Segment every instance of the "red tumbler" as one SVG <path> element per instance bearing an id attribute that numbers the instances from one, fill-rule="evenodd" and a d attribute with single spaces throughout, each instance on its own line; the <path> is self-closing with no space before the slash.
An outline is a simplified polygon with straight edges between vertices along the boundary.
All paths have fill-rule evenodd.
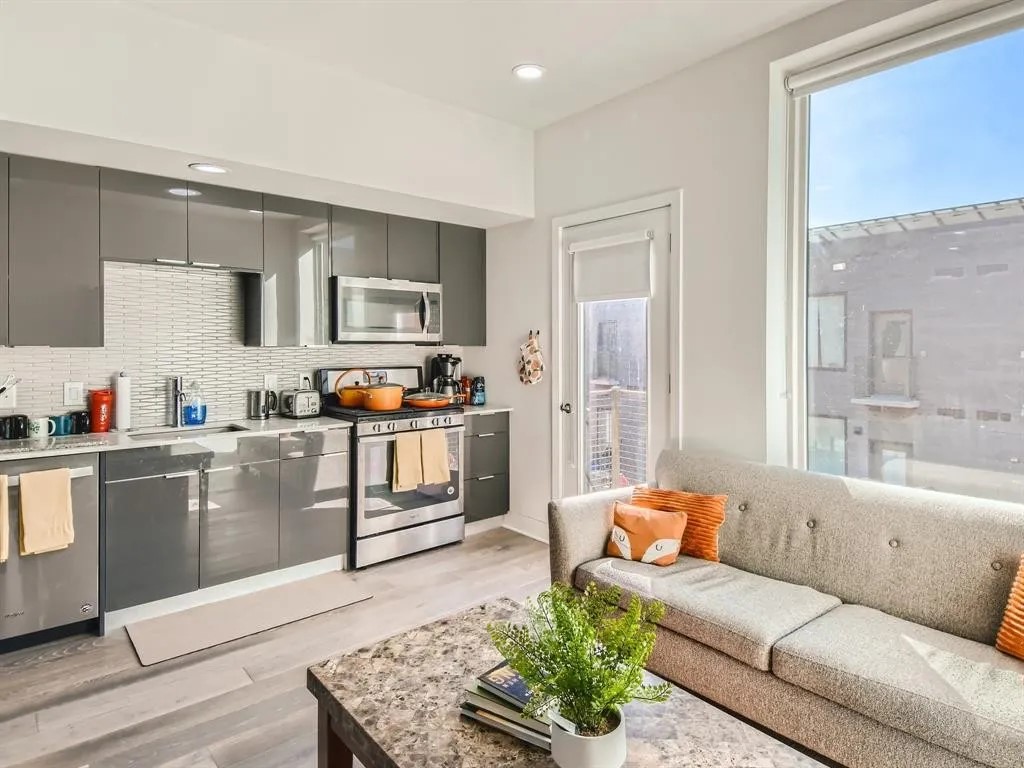
<path id="1" fill-rule="evenodd" d="M 90 403 L 91 431 L 95 433 L 102 432 L 109 432 L 113 421 L 114 401 L 114 391 L 110 389 L 90 390 Z"/>

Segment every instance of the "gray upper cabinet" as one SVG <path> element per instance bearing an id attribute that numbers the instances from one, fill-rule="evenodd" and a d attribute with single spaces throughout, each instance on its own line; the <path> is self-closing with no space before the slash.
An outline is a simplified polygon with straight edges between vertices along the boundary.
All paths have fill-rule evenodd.
<path id="1" fill-rule="evenodd" d="M 100 256 L 105 260 L 186 265 L 188 259 L 188 226 L 185 183 L 166 178 L 105 168 L 100 170 Z"/>
<path id="2" fill-rule="evenodd" d="M 331 210 L 331 222 L 332 276 L 388 278 L 388 232 L 387 215 L 377 212 L 334 206 Z"/>
<path id="3" fill-rule="evenodd" d="M 264 195 L 264 268 L 262 274 L 248 274 L 243 277 L 245 304 L 245 343 L 250 346 L 287 347 L 328 345 L 330 326 L 328 286 L 330 273 L 329 208 L 328 204 Z"/>
<path id="4" fill-rule="evenodd" d="M 442 326 L 444 343 L 465 346 L 482 346 L 486 344 L 486 233 L 484 229 L 441 223 L 439 235 L 440 251 L 439 258 L 442 289 Z"/>
<path id="5" fill-rule="evenodd" d="M 259 271 L 263 268 L 264 255 L 263 238 L 263 206 L 261 193 L 189 182 L 187 202 L 188 236 L 188 260 L 193 266 L 221 267 L 234 270 Z"/>
<path id="6" fill-rule="evenodd" d="M 9 344 L 8 331 L 8 282 L 9 263 L 8 258 L 8 172 L 9 160 L 7 155 L 0 154 L 0 295 L 5 303 L 5 309 L 0 312 L 0 346 L 5 346 Z"/>
<path id="7" fill-rule="evenodd" d="M 42 159 L 12 156 L 9 162 L 9 340 L 12 345 L 67 347 L 98 347 L 103 345 L 103 315 L 99 245 L 99 168 Z"/>
<path id="8" fill-rule="evenodd" d="M 429 283 L 438 283 L 438 222 L 399 216 L 387 215 L 387 278 Z"/>

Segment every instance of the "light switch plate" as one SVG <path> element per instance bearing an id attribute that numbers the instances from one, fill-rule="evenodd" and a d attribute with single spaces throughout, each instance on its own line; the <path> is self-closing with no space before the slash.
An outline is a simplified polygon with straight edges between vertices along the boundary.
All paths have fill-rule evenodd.
<path id="1" fill-rule="evenodd" d="M 4 409 L 15 408 L 17 401 L 16 395 L 17 391 L 17 386 L 15 385 L 8 388 L 4 393 L 0 394 L 0 409 Z"/>
<path id="2" fill-rule="evenodd" d="M 84 387 L 82 382 L 65 382 L 63 386 L 64 387 L 63 404 L 66 406 L 78 406 L 84 404 Z"/>
<path id="3" fill-rule="evenodd" d="M 277 382 L 278 384 L 277 376 L 273 374 L 264 374 L 263 379 L 263 384 L 264 388 L 269 390 L 276 391 L 277 389 Z"/>

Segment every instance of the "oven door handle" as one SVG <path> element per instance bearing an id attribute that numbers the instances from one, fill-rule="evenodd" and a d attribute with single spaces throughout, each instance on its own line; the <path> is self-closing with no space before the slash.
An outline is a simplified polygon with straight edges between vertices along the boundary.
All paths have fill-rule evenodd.
<path id="1" fill-rule="evenodd" d="M 356 441 L 361 444 L 372 444 L 393 441 L 399 433 L 390 433 L 386 435 L 374 436 L 359 436 Z M 465 432 L 465 426 L 458 426 L 456 427 L 448 427 L 442 429 L 447 433 L 456 432 Z M 428 431 L 426 430 L 416 430 L 419 431 Z"/>

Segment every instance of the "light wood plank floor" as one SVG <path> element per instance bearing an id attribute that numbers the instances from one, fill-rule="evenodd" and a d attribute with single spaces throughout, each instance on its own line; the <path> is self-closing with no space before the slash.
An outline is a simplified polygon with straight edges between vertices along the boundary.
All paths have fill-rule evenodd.
<path id="1" fill-rule="evenodd" d="M 353 575 L 373 593 L 373 599 L 148 668 L 140 666 L 123 628 L 105 637 L 79 636 L 0 657 L 0 765 L 30 768 L 313 768 L 316 763 L 316 703 L 305 687 L 305 669 L 313 663 L 497 597 L 506 596 L 520 600 L 545 588 L 548 582 L 547 545 L 500 528 L 473 536 L 462 544 L 377 566 Z"/>

